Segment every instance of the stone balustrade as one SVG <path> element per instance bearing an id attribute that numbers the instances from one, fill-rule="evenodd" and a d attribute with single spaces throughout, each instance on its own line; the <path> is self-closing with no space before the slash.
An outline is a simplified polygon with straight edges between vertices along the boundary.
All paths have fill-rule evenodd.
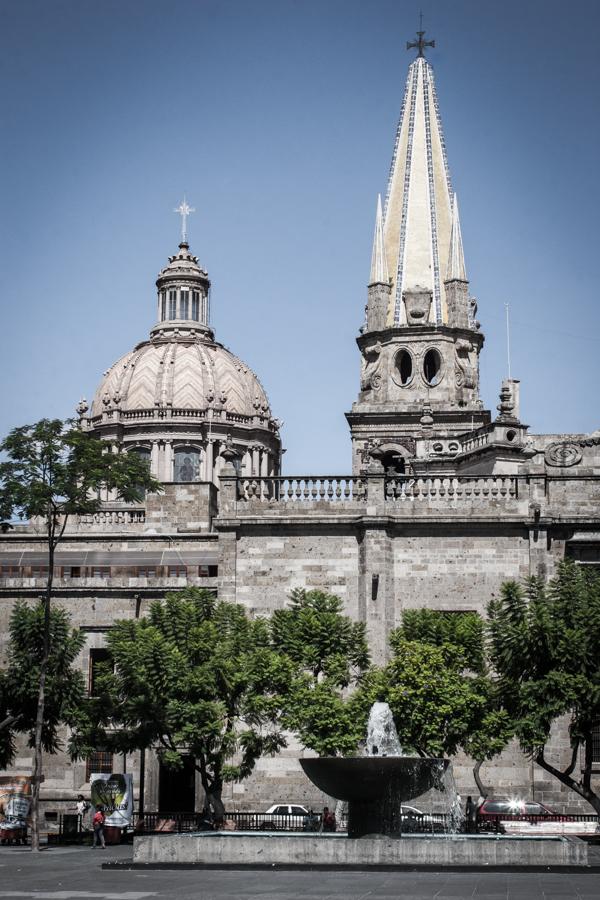
<path id="1" fill-rule="evenodd" d="M 333 503 L 348 501 L 366 500 L 367 488 L 366 478 L 361 476 L 291 476 L 289 477 L 271 477 L 239 478 L 237 484 L 237 499 L 241 501 L 282 502 L 292 502 L 296 503 L 322 501 Z"/>
<path id="2" fill-rule="evenodd" d="M 92 528 L 97 527 L 100 531 L 109 526 L 129 526 L 133 525 L 144 524 L 146 520 L 146 514 L 145 509 L 138 507 L 126 508 L 120 507 L 118 508 L 104 508 L 96 512 L 77 517 L 77 523 L 88 528 Z"/>
<path id="3" fill-rule="evenodd" d="M 485 446 L 489 443 L 491 434 L 493 433 L 493 426 L 487 425 L 482 428 L 467 435 L 460 439 L 462 453 L 471 452 Z"/>
<path id="4" fill-rule="evenodd" d="M 386 500 L 415 501 L 426 501 L 439 499 L 468 501 L 483 499 L 517 499 L 519 495 L 519 476 L 435 476 L 411 478 L 407 477 L 386 478 L 385 494 Z"/>

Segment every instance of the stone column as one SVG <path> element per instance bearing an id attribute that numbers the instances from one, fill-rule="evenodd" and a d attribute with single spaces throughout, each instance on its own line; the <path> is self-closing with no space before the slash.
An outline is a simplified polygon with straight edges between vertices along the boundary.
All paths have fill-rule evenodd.
<path id="1" fill-rule="evenodd" d="M 150 468 L 151 473 L 154 477 L 158 479 L 160 478 L 159 463 L 159 446 L 158 441 L 153 441 L 151 445 Z"/>
<path id="2" fill-rule="evenodd" d="M 260 452 L 261 454 L 261 458 L 260 473 L 262 477 L 268 477 L 268 455 L 266 449 L 262 448 Z"/>
<path id="3" fill-rule="evenodd" d="M 359 558 L 358 603 L 359 618 L 366 624 L 369 644 L 371 648 L 373 664 L 383 665 L 389 658 L 388 633 L 397 625 L 396 618 L 395 584 L 393 558 L 393 540 L 384 523 L 369 518 L 359 536 Z"/>
<path id="4" fill-rule="evenodd" d="M 260 452 L 260 448 L 256 445 L 252 445 L 252 476 L 257 477 L 260 475 L 260 460 L 259 456 Z"/>
<path id="5" fill-rule="evenodd" d="M 207 443 L 206 449 L 205 462 L 205 475 L 204 480 L 208 482 L 213 482 L 213 460 L 214 440 L 210 439 Z"/>
<path id="6" fill-rule="evenodd" d="M 172 441 L 165 441 L 163 460 L 163 480 L 166 482 L 171 482 L 174 480 L 173 461 L 173 456 L 174 458 Z"/>

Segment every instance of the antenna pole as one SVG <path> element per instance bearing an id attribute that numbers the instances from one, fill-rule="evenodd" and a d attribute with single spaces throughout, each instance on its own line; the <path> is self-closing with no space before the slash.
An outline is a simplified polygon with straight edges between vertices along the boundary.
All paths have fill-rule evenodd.
<path id="1" fill-rule="evenodd" d="M 507 351 L 508 375 L 509 380 L 511 380 L 511 362 L 510 339 L 510 332 L 509 309 L 509 302 L 505 303 L 506 321 L 506 329 Z"/>

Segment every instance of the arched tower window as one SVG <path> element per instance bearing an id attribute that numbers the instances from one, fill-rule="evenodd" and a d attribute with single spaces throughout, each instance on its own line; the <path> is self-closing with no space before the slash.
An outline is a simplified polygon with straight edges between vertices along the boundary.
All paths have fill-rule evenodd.
<path id="1" fill-rule="evenodd" d="M 200 292 L 198 291 L 192 291 L 192 313 L 191 318 L 195 321 L 199 321 L 199 314 Z"/>
<path id="2" fill-rule="evenodd" d="M 201 480 L 200 473 L 200 452 L 196 449 L 187 447 L 177 449 L 175 453 L 174 464 L 174 481 L 183 483 L 188 482 L 197 482 Z"/>
<path id="3" fill-rule="evenodd" d="M 189 319 L 189 290 L 182 290 L 180 294 L 180 312 L 179 319 Z"/>
<path id="4" fill-rule="evenodd" d="M 403 349 L 397 354 L 395 362 L 401 385 L 406 386 L 410 384 L 413 378 L 413 364 L 412 357 L 409 351 L 405 349 Z"/>
<path id="5" fill-rule="evenodd" d="M 434 348 L 428 350 L 425 356 L 423 364 L 423 376 L 428 385 L 433 386 L 439 384 L 442 376 L 442 362 L 440 353 Z"/>

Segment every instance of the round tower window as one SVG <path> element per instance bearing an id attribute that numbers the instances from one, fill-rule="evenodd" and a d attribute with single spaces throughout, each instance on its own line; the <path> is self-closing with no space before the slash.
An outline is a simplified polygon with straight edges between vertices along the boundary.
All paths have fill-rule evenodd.
<path id="1" fill-rule="evenodd" d="M 425 355 L 423 366 L 423 374 L 426 382 L 431 386 L 435 386 L 440 382 L 442 365 L 441 357 L 438 351 L 432 348 Z"/>
<path id="2" fill-rule="evenodd" d="M 413 363 L 411 355 L 406 349 L 402 349 L 396 357 L 396 367 L 399 377 L 401 386 L 406 386 L 411 383 L 413 376 Z"/>

